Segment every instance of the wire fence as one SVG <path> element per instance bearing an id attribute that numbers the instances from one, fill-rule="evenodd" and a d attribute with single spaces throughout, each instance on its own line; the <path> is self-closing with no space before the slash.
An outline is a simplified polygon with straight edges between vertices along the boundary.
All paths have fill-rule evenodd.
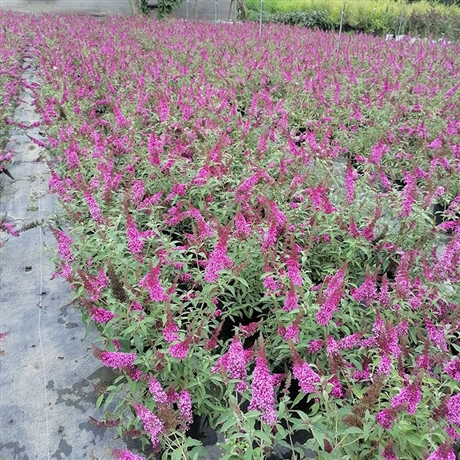
<path id="1" fill-rule="evenodd" d="M 423 0 L 415 3 L 408 0 L 183 0 L 181 6 L 174 12 L 174 16 L 188 20 L 204 20 L 216 22 L 234 22 L 248 20 L 259 23 L 259 33 L 263 34 L 263 26 L 265 22 L 281 22 L 287 24 L 304 26 L 316 29 L 337 31 L 339 35 L 338 48 L 344 32 L 357 31 L 382 35 L 389 34 L 398 36 L 414 29 L 408 22 L 411 14 L 423 15 L 416 20 L 424 22 L 423 14 L 427 14 L 426 6 L 427 2 Z M 447 14 L 447 8 L 440 6 L 439 14 Z"/>
<path id="2" fill-rule="evenodd" d="M 177 17 L 188 20 L 204 20 L 218 22 L 237 22 L 238 18 L 237 4 L 238 0 L 184 0 L 181 5 L 174 11 L 174 16 Z"/>
<path id="3" fill-rule="evenodd" d="M 204 20 L 217 22 L 236 22 L 240 19 L 243 19 L 248 13 L 248 7 L 245 0 L 184 0 L 180 7 L 174 12 L 174 16 L 188 20 Z M 250 4 L 252 16 L 253 20 L 257 18 L 259 23 L 259 33 L 261 36 L 265 17 L 264 0 L 252 0 Z M 339 34 L 337 52 L 339 49 L 346 3 L 343 3 L 340 19 Z M 292 1 L 294 5 L 302 4 L 297 0 L 282 0 L 286 2 Z"/>
<path id="4" fill-rule="evenodd" d="M 277 13 L 310 12 L 321 12 L 330 15 L 336 29 L 338 29 L 340 19 L 344 12 L 344 0 L 225 0 L 183 0 L 181 6 L 176 10 L 175 15 L 187 20 L 202 19 L 213 21 L 233 21 L 245 19 L 264 18 Z M 379 14 L 377 10 L 391 12 L 393 16 L 404 16 L 405 10 L 411 0 L 346 0 L 354 14 L 364 14 L 367 20 L 376 21 Z M 151 5 L 156 4 L 157 0 L 150 0 Z"/>

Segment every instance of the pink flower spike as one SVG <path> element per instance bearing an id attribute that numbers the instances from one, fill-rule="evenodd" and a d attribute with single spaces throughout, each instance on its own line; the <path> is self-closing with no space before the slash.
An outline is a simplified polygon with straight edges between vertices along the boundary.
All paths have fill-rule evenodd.
<path id="1" fill-rule="evenodd" d="M 313 354 L 317 353 L 317 352 L 323 348 L 324 344 L 324 340 L 320 339 L 310 341 L 307 345 L 307 349 L 308 353 Z"/>
<path id="2" fill-rule="evenodd" d="M 333 385 L 333 387 L 330 392 L 331 395 L 337 398 L 341 398 L 343 395 L 343 389 L 337 375 L 333 375 L 327 382 Z"/>
<path id="3" fill-rule="evenodd" d="M 283 337 L 286 340 L 291 340 L 295 343 L 299 343 L 299 338 L 300 330 L 297 324 L 293 323 L 287 327 Z"/>
<path id="4" fill-rule="evenodd" d="M 170 322 L 168 320 L 165 326 L 162 331 L 164 339 L 169 343 L 171 343 L 177 340 L 179 340 L 179 328 L 174 322 Z"/>
<path id="5" fill-rule="evenodd" d="M 365 279 L 363 283 L 359 288 L 355 289 L 351 292 L 352 297 L 359 302 L 362 302 L 369 306 L 369 303 L 377 299 L 378 296 L 375 281 L 375 277 L 368 273 L 366 273 Z"/>
<path id="6" fill-rule="evenodd" d="M 433 150 L 439 150 L 442 146 L 442 141 L 440 138 L 435 138 L 430 144 L 429 143 L 427 147 Z"/>
<path id="7" fill-rule="evenodd" d="M 261 252 L 263 253 L 267 251 L 267 249 L 275 245 L 277 241 L 277 228 L 275 224 L 271 224 L 266 232 L 264 240 L 261 246 Z"/>
<path id="8" fill-rule="evenodd" d="M 178 406 L 179 412 L 179 416 L 182 421 L 181 426 L 184 432 L 187 431 L 193 421 L 192 405 L 192 401 L 190 393 L 184 389 L 179 395 Z"/>
<path id="9" fill-rule="evenodd" d="M 59 230 L 52 231 L 53 232 L 58 241 L 57 248 L 60 255 L 67 263 L 71 263 L 73 261 L 73 257 L 71 247 L 73 241 L 71 237 L 63 232 Z"/>
<path id="10" fill-rule="evenodd" d="M 393 444 L 391 441 L 384 449 L 382 452 L 382 457 L 386 460 L 398 460 L 398 459 L 394 452 L 393 448 Z"/>
<path id="11" fill-rule="evenodd" d="M 170 346 L 168 351 L 171 356 L 175 358 L 179 359 L 182 361 L 185 359 L 188 353 L 190 346 L 190 340 L 186 339 L 185 340 L 178 343 Z"/>
<path id="12" fill-rule="evenodd" d="M 380 164 L 381 160 L 386 153 L 390 150 L 390 147 L 389 147 L 381 141 L 380 141 L 372 147 L 370 156 L 369 158 L 371 163 L 378 165 Z"/>
<path id="13" fill-rule="evenodd" d="M 114 318 L 118 316 L 117 315 L 107 310 L 100 308 L 94 307 L 92 310 L 92 314 L 91 316 L 93 320 L 100 324 L 103 324 L 108 322 Z"/>
<path id="14" fill-rule="evenodd" d="M 297 260 L 291 259 L 289 260 L 288 260 L 286 264 L 288 268 L 288 276 L 292 282 L 295 286 L 301 286 L 303 281 L 300 272 L 300 264 Z"/>
<path id="15" fill-rule="evenodd" d="M 239 238 L 244 239 L 250 236 L 251 232 L 251 228 L 244 216 L 241 212 L 237 212 L 235 216 L 235 220 L 234 220 L 236 232 L 236 236 Z"/>
<path id="16" fill-rule="evenodd" d="M 207 282 L 213 282 L 217 280 L 220 272 L 224 269 L 233 267 L 233 261 L 227 256 L 226 251 L 227 253 L 228 238 L 229 236 L 227 230 L 224 229 L 221 233 L 220 238 L 214 250 L 210 255 L 208 263 L 206 267 L 205 272 L 204 280 Z"/>
<path id="17" fill-rule="evenodd" d="M 391 357 L 387 355 L 383 355 L 377 368 L 377 373 L 382 374 L 387 376 L 389 375 L 391 371 L 392 363 Z"/>
<path id="18" fill-rule="evenodd" d="M 160 440 L 160 434 L 164 429 L 164 425 L 161 419 L 156 416 L 149 410 L 141 404 L 134 404 L 138 417 L 142 421 L 144 425 L 144 429 L 150 436 L 153 450 L 155 451 L 159 448 Z"/>
<path id="19" fill-rule="evenodd" d="M 330 335 L 328 335 L 326 339 L 326 355 L 329 356 L 336 354 L 339 352 L 339 345 L 337 341 Z"/>
<path id="20" fill-rule="evenodd" d="M 392 408 L 388 408 L 381 411 L 376 414 L 376 419 L 379 424 L 384 428 L 387 429 L 391 429 L 392 424 L 396 418 L 397 416 L 397 411 Z"/>
<path id="21" fill-rule="evenodd" d="M 460 440 L 460 435 L 455 427 L 449 426 L 445 428 L 446 433 L 455 441 L 457 441 L 459 438 Z"/>
<path id="22" fill-rule="evenodd" d="M 166 393 L 164 391 L 159 381 L 154 377 L 150 377 L 148 387 L 149 387 L 149 391 L 151 394 L 155 403 L 168 403 L 168 397 Z"/>
<path id="23" fill-rule="evenodd" d="M 138 230 L 134 222 L 134 221 L 130 215 L 128 215 L 127 220 L 126 233 L 128 241 L 128 247 L 131 253 L 134 255 L 140 254 L 142 252 L 144 244 L 144 235 L 140 232 Z"/>
<path id="24" fill-rule="evenodd" d="M 112 451 L 112 455 L 114 459 L 119 460 L 145 460 L 145 458 L 134 454 L 126 450 L 116 449 Z"/>
<path id="25" fill-rule="evenodd" d="M 294 310 L 298 308 L 298 298 L 293 284 L 291 281 L 291 287 L 286 296 L 285 302 L 283 308 L 281 308 L 285 311 L 289 312 Z"/>
<path id="26" fill-rule="evenodd" d="M 143 199 L 145 194 L 145 190 L 144 183 L 140 180 L 135 180 L 132 186 L 131 191 L 131 197 L 134 203 L 138 206 L 139 206 Z"/>
<path id="27" fill-rule="evenodd" d="M 256 364 L 253 373 L 253 377 L 251 385 L 252 394 L 250 403 L 248 407 L 249 410 L 259 410 L 262 414 L 261 421 L 269 425 L 274 425 L 277 420 L 277 415 L 275 409 L 275 399 L 274 376 L 270 373 L 262 339 L 260 341 L 260 345 L 256 359 Z"/>
<path id="28" fill-rule="evenodd" d="M 319 375 L 311 368 L 307 362 L 303 362 L 300 358 L 298 361 L 293 364 L 293 373 L 294 377 L 298 380 L 300 387 L 303 393 L 307 394 L 315 392 L 319 383 L 321 379 Z"/>
<path id="29" fill-rule="evenodd" d="M 444 351 L 447 351 L 447 343 L 446 343 L 444 330 L 442 328 L 438 330 L 431 321 L 427 318 L 425 318 L 425 324 L 428 335 L 432 343 Z"/>
<path id="30" fill-rule="evenodd" d="M 390 308 L 391 306 L 391 301 L 389 293 L 389 284 L 387 276 L 387 274 L 384 274 L 382 278 L 380 289 L 380 293 L 378 295 L 378 301 L 386 308 Z"/>
<path id="31" fill-rule="evenodd" d="M 137 382 L 142 380 L 147 376 L 139 369 L 137 369 L 132 366 L 130 367 L 125 368 L 125 371 L 127 374 L 132 380 Z"/>
<path id="32" fill-rule="evenodd" d="M 343 287 L 346 264 L 344 264 L 336 274 L 332 278 L 329 282 L 328 287 L 320 298 L 325 299 L 316 315 L 316 319 L 319 325 L 323 326 L 327 325 L 340 303 L 343 296 Z"/>
<path id="33" fill-rule="evenodd" d="M 452 447 L 452 444 L 447 442 L 447 443 L 442 444 L 437 450 L 428 456 L 426 460 L 455 460 L 456 458 L 455 454 Z"/>
<path id="34" fill-rule="evenodd" d="M 338 344 L 338 348 L 341 349 L 348 349 L 352 348 L 357 345 L 359 341 L 361 338 L 362 333 L 358 332 L 345 337 L 339 340 Z"/>
<path id="35" fill-rule="evenodd" d="M 136 353 L 112 352 L 103 352 L 100 354 L 100 358 L 104 365 L 111 367 L 115 369 L 120 369 L 126 367 L 132 366 L 137 357 Z"/>
<path id="36" fill-rule="evenodd" d="M 149 272 L 139 283 L 140 288 L 148 289 L 150 297 L 154 302 L 162 302 L 168 300 L 168 297 L 159 282 L 159 276 L 161 269 L 159 264 L 155 267 L 151 267 Z"/>
<path id="37" fill-rule="evenodd" d="M 161 155 L 163 154 L 164 146 L 163 141 L 157 137 L 155 133 L 151 133 L 148 143 L 148 152 L 150 163 L 153 165 L 159 166 L 161 163 Z"/>
<path id="38" fill-rule="evenodd" d="M 85 191 L 84 193 L 84 197 L 88 205 L 90 214 L 93 220 L 99 224 L 103 223 L 103 220 L 101 211 L 99 206 L 97 202 L 93 196 L 89 191 Z"/>
<path id="39" fill-rule="evenodd" d="M 401 390 L 397 396 L 393 397 L 390 404 L 392 408 L 397 408 L 404 404 L 407 404 L 407 412 L 412 415 L 415 415 L 416 408 L 421 399 L 422 393 L 419 383 L 415 382 L 415 383 L 410 384 Z"/>
<path id="40" fill-rule="evenodd" d="M 13 223 L 8 223 L 1 221 L 0 222 L 0 229 L 13 236 L 18 237 L 19 237 L 19 233 L 16 229 Z"/>
<path id="41" fill-rule="evenodd" d="M 241 334 L 242 334 L 244 338 L 249 337 L 253 335 L 257 332 L 260 325 L 260 322 L 251 322 L 250 324 L 243 326 L 240 327 Z"/>
<path id="42" fill-rule="evenodd" d="M 346 204 L 349 205 L 354 201 L 355 195 L 355 182 L 358 178 L 358 174 L 354 168 L 350 167 L 347 169 L 345 182 L 346 194 Z"/>
<path id="43" fill-rule="evenodd" d="M 451 361 L 446 364 L 445 364 L 444 368 L 446 372 L 449 376 L 455 380 L 460 382 L 460 358 L 456 358 Z"/>
<path id="44" fill-rule="evenodd" d="M 273 277 L 274 276 L 266 276 L 263 282 L 264 286 L 269 294 L 277 291 L 278 287 L 277 283 Z"/>
<path id="45" fill-rule="evenodd" d="M 452 424 L 456 425 L 460 427 L 460 394 L 459 394 L 452 396 L 449 400 L 447 404 L 447 420 Z"/>
<path id="46" fill-rule="evenodd" d="M 246 368 L 246 354 L 238 334 L 236 334 L 233 339 L 228 351 L 218 359 L 212 370 L 213 373 L 219 372 L 222 367 L 227 372 L 231 379 L 237 379 L 241 381 L 237 385 L 236 390 L 240 392 L 244 391 L 247 386 L 246 381 L 247 377 Z"/>

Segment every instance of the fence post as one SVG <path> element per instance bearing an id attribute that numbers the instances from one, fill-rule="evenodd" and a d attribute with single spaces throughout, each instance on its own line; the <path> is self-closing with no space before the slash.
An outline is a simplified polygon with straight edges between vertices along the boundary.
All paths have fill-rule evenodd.
<path id="1" fill-rule="evenodd" d="M 404 3 L 402 9 L 400 19 L 398 31 L 397 36 L 401 35 L 401 31 L 402 27 L 403 17 L 406 4 L 407 3 Z"/>
<path id="2" fill-rule="evenodd" d="M 346 2 L 344 2 L 343 8 L 341 14 L 340 24 L 338 40 L 337 49 L 337 54 L 339 51 L 340 47 L 342 30 L 343 24 L 343 20 L 346 4 Z"/>
<path id="3" fill-rule="evenodd" d="M 265 0 L 260 0 L 260 14 L 259 31 L 259 36 L 261 36 L 262 32 L 262 25 L 263 7 L 263 1 Z"/>
<path id="4" fill-rule="evenodd" d="M 377 0 L 373 12 L 372 30 L 372 31 L 375 35 L 376 31 L 375 28 L 376 12 L 378 4 L 378 0 Z"/>
<path id="5" fill-rule="evenodd" d="M 230 0 L 229 10 L 228 15 L 228 21 L 230 22 L 232 21 L 236 23 L 237 21 L 237 1 L 239 0 Z M 234 11 L 234 16 L 233 13 L 233 9 Z"/>
<path id="6" fill-rule="evenodd" d="M 215 24 L 217 24 L 218 18 L 218 0 L 215 0 L 215 6 L 214 10 L 215 20 Z"/>
<path id="7" fill-rule="evenodd" d="M 189 0 L 186 0 L 186 19 L 188 22 L 189 18 Z"/>

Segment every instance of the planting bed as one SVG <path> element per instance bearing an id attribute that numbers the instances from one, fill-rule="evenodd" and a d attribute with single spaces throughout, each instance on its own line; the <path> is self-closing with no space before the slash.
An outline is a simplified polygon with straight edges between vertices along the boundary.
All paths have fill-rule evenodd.
<path id="1" fill-rule="evenodd" d="M 141 18 L 107 18 L 104 23 L 89 17 L 37 17 L 30 26 L 33 55 L 43 83 L 34 90 L 52 160 L 49 188 L 59 196 L 65 214 L 52 225 L 58 244 L 57 273 L 69 281 L 85 320 L 95 322 L 101 334 L 93 355 L 121 374 L 97 400 L 109 410 L 103 425 L 117 425 L 121 435 L 142 439 L 148 457 L 199 458 L 206 453 L 190 428 L 195 414 L 223 435 L 222 458 L 269 459 L 275 445 L 302 459 L 308 447 L 321 459 L 395 459 L 452 459 L 460 425 L 459 291 L 460 229 L 458 220 L 460 153 L 460 45 L 454 44 L 384 40 L 367 36 L 345 36 L 337 54 L 337 35 L 267 24 L 262 40 L 255 25 L 158 22 Z M 115 458 L 140 458 L 125 451 L 114 451 Z"/>
<path id="2" fill-rule="evenodd" d="M 8 138 L 9 129 L 12 122 L 12 118 L 13 104 L 15 103 L 21 83 L 21 54 L 24 44 L 24 38 L 17 23 L 17 16 L 4 14 L 1 19 L 1 23 L 5 25 L 0 31 L 0 60 L 1 64 L 0 75 L 0 174 L 6 174 L 12 179 L 7 167 L 13 156 L 12 152 L 6 149 Z M 7 234 L 17 235 L 17 231 L 8 220 L 8 217 L 0 215 L 0 232 Z M 0 248 L 4 243 L 4 237 L 0 234 Z"/>

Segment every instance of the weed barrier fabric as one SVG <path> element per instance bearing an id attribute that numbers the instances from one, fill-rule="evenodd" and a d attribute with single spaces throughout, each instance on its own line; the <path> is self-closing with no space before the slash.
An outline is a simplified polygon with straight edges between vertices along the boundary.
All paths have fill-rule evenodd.
<path id="1" fill-rule="evenodd" d="M 82 325 L 80 315 L 71 304 L 69 285 L 62 279 L 53 277 L 54 265 L 51 252 L 56 242 L 46 223 L 57 210 L 56 198 L 48 193 L 48 168 L 44 160 L 45 151 L 30 139 L 40 139 L 38 127 L 27 129 L 11 127 L 8 148 L 14 151 L 14 159 L 9 167 L 14 180 L 0 174 L 3 190 L 0 197 L 0 215 L 6 214 L 17 229 L 26 229 L 17 237 L 10 236 L 4 247 L 0 250 L 0 389 L 0 458 L 15 460 L 42 459 L 85 459 L 93 455 L 100 460 L 112 458 L 104 446 L 127 448 L 120 439 L 114 439 L 117 431 L 113 428 L 100 428 L 91 423 L 91 419 L 100 416 L 94 405 L 97 396 L 94 387 L 107 385 L 116 377 L 107 368 L 103 368 L 92 356 L 90 344 L 94 334 Z M 30 125 L 40 120 L 33 107 L 33 98 L 29 89 L 23 88 L 19 96 L 19 104 L 14 113 L 14 122 Z M 22 77 L 27 84 L 38 82 L 31 59 L 24 60 Z"/>

